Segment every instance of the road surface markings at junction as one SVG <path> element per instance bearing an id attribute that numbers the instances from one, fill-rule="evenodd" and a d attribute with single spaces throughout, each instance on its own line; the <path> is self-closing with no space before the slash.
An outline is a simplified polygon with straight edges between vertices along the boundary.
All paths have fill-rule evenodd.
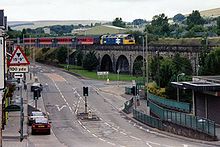
<path id="1" fill-rule="evenodd" d="M 54 105 L 57 107 L 58 111 L 61 111 L 64 107 L 65 109 L 66 105 L 64 105 L 60 107 L 58 106 L 60 105 Z"/>

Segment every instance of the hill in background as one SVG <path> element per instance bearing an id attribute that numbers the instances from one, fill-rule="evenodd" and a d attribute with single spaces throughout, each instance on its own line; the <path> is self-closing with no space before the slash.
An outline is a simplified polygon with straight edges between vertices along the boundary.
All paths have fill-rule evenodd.
<path id="1" fill-rule="evenodd" d="M 200 12 L 201 16 L 206 17 L 216 17 L 220 16 L 220 8 L 214 8 L 216 9 L 212 9 L 201 11 Z"/>
<path id="2" fill-rule="evenodd" d="M 76 25 L 80 24 L 85 25 L 91 25 L 92 22 L 92 24 L 99 23 L 103 23 L 101 24 L 109 22 L 109 21 L 90 20 L 65 20 L 61 21 L 57 20 L 44 20 L 42 21 L 9 21 L 8 24 L 12 29 L 17 30 L 22 30 L 24 28 L 28 28 L 35 29 L 41 27 L 49 26 L 60 25 Z"/>

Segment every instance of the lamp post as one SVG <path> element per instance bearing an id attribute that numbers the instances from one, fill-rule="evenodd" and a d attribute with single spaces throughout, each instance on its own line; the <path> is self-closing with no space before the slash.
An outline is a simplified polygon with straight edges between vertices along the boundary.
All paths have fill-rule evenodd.
<path id="1" fill-rule="evenodd" d="M 146 79 L 147 87 L 148 85 L 148 77 L 149 79 L 148 74 L 148 40 L 147 31 L 146 33 L 146 60 L 145 58 L 146 62 Z M 147 88 L 147 94 L 148 92 L 148 87 Z M 147 99 L 148 99 L 148 98 L 147 97 Z"/>
<path id="2" fill-rule="evenodd" d="M 177 83 L 179 80 L 179 76 L 184 76 L 185 74 L 186 73 L 181 73 L 177 75 Z M 177 100 L 179 103 L 179 87 L 177 87 Z"/>

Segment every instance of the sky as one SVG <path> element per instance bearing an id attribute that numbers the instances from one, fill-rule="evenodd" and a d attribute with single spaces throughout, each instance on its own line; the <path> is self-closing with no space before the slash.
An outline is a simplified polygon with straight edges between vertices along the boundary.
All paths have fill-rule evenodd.
<path id="1" fill-rule="evenodd" d="M 159 14 L 163 13 L 170 18 L 179 13 L 186 14 L 190 14 L 194 10 L 204 10 L 216 8 L 220 8 L 220 0 L 0 0 L 0 9 L 4 9 L 4 14 L 8 17 L 8 21 L 24 21 L 47 20 L 101 20 L 112 21 L 117 17 L 121 17 L 123 21 L 131 22 L 135 19 L 139 18 L 148 20 L 152 20 L 152 17 Z"/>

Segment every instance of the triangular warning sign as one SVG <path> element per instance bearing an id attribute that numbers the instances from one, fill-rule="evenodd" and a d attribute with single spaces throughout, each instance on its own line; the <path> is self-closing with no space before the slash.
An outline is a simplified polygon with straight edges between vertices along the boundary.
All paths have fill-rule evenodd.
<path id="1" fill-rule="evenodd" d="M 9 62 L 9 66 L 14 66 L 25 65 L 29 65 L 30 63 L 27 58 L 23 51 L 22 50 L 20 46 L 17 46 L 14 52 L 13 53 L 11 58 Z"/>

